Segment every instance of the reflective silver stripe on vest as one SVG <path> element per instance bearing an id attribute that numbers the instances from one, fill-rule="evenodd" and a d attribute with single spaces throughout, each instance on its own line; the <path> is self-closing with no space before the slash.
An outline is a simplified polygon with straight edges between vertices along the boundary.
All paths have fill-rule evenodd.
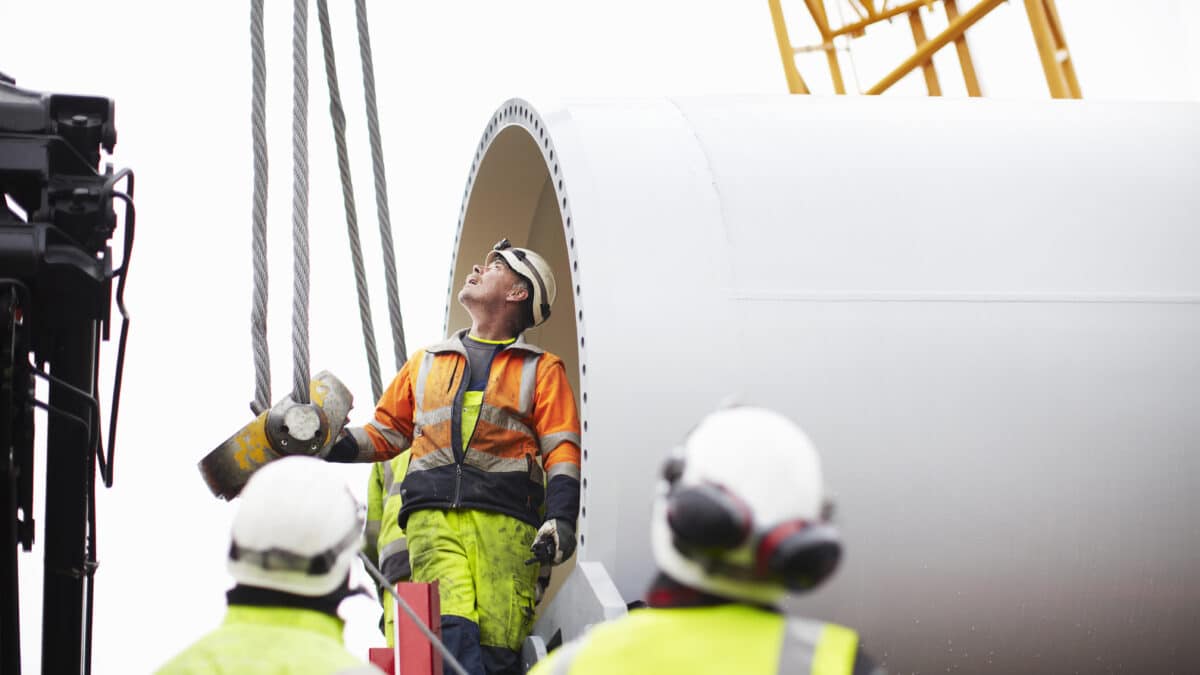
<path id="1" fill-rule="evenodd" d="M 525 354 L 522 369 L 521 381 L 519 393 L 519 409 L 523 415 L 531 416 L 533 412 L 533 400 L 536 388 L 537 365 L 541 354 Z"/>
<path id="2" fill-rule="evenodd" d="M 415 382 L 415 405 L 416 413 L 419 415 L 423 407 L 426 381 L 434 358 L 434 354 L 427 351 L 423 356 L 417 375 Z"/>
<path id="3" fill-rule="evenodd" d="M 383 487 L 383 492 L 389 496 L 399 495 L 401 490 L 402 480 L 397 482 L 392 461 L 383 463 L 384 478 Z"/>
<path id="4" fill-rule="evenodd" d="M 390 494 L 391 489 L 394 482 L 394 473 L 392 463 L 389 461 L 383 463 L 383 492 L 386 494 Z"/>
<path id="5" fill-rule="evenodd" d="M 368 520 L 365 529 L 365 535 L 367 542 L 371 542 L 376 542 L 381 528 L 381 520 Z M 368 547 L 372 544 L 368 543 Z"/>
<path id="6" fill-rule="evenodd" d="M 450 421 L 452 418 L 452 406 L 444 406 L 428 412 L 419 409 L 414 416 L 414 424 L 419 427 L 428 426 Z"/>
<path id="7" fill-rule="evenodd" d="M 783 644 L 781 648 L 778 673 L 811 673 L 816 647 L 820 640 L 824 626 L 823 622 L 797 617 L 788 617 L 785 623 Z"/>
<path id="8" fill-rule="evenodd" d="M 349 431 L 355 442 L 357 450 L 357 455 L 354 462 L 374 462 L 378 454 L 376 447 L 364 428 L 356 427 L 350 427 Z"/>
<path id="9" fill-rule="evenodd" d="M 547 475 L 547 481 L 559 475 L 565 475 L 577 480 L 581 480 L 581 473 L 579 465 L 569 462 L 560 462 L 551 467 Z"/>
<path id="10" fill-rule="evenodd" d="M 407 555 L 408 550 L 406 537 L 402 537 L 389 543 L 382 548 L 380 552 L 380 560 L 382 561 L 390 558 L 393 556 L 401 554 Z"/>
<path id="11" fill-rule="evenodd" d="M 524 457 L 516 458 L 502 458 L 483 452 L 471 452 L 465 456 L 464 463 L 481 469 L 488 472 L 527 472 L 529 467 L 528 461 Z"/>
<path id="12" fill-rule="evenodd" d="M 411 443 L 410 439 L 402 433 L 376 420 L 372 420 L 367 424 L 377 430 L 397 454 L 410 447 Z M 371 448 L 372 456 L 376 453 L 373 445 L 364 432 L 364 437 Z M 363 448 L 363 442 L 356 437 L 359 441 L 360 455 Z"/>
<path id="13" fill-rule="evenodd" d="M 393 481 L 389 486 L 386 494 L 389 496 L 396 496 L 400 495 L 402 490 L 403 480 L 398 481 Z"/>
<path id="14" fill-rule="evenodd" d="M 427 455 L 417 458 L 410 459 L 409 472 L 427 470 L 452 464 L 455 462 L 453 451 L 450 447 L 444 447 L 436 450 Z"/>
<path id="15" fill-rule="evenodd" d="M 537 438 L 532 430 L 510 413 L 503 409 L 492 406 L 485 403 L 480 406 L 479 421 L 484 421 L 507 430 L 516 432 L 531 438 Z"/>
<path id="16" fill-rule="evenodd" d="M 570 442 L 575 444 L 577 448 L 581 448 L 581 439 L 579 434 L 571 431 L 564 431 L 545 435 L 539 439 L 540 451 L 543 456 L 550 453 L 563 442 Z"/>

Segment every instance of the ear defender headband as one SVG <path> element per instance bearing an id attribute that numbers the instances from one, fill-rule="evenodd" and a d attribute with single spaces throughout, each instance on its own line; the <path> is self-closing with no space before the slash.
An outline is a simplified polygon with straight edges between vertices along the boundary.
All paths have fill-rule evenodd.
<path id="1" fill-rule="evenodd" d="M 550 317 L 550 305 L 547 301 L 548 295 L 545 281 L 534 265 L 528 260 L 524 250 L 512 246 L 506 237 L 495 244 L 492 250 L 500 253 L 513 268 L 516 273 L 532 282 L 534 286 L 535 298 L 535 325 L 540 324 Z M 512 263 L 514 258 L 519 262 L 522 269 L 518 270 Z"/>
<path id="2" fill-rule="evenodd" d="M 829 521 L 830 507 L 823 508 L 822 521 L 813 523 L 801 520 L 793 520 L 775 524 L 763 530 L 755 530 L 752 510 L 742 499 L 721 485 L 709 482 L 679 488 L 677 482 L 683 472 L 684 460 L 677 456 L 666 461 L 663 474 L 669 485 L 667 500 L 667 518 L 674 546 L 685 556 L 701 564 L 707 571 L 741 580 L 778 582 L 794 592 L 811 590 L 827 579 L 836 569 L 841 557 L 840 535 Z M 754 542 L 754 560 L 750 566 L 732 563 L 725 559 L 726 554 L 748 543 Z"/>

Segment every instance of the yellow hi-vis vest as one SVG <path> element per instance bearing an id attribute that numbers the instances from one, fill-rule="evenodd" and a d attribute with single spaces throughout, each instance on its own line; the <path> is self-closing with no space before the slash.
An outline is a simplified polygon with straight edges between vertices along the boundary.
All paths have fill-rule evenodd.
<path id="1" fill-rule="evenodd" d="M 378 669 L 350 654 L 343 646 L 343 621 L 319 612 L 305 609 L 232 605 L 228 609 L 224 622 L 220 627 L 206 635 L 157 670 L 155 675 L 217 675 L 227 673 L 272 673 L 296 675 L 316 675 L 381 673 Z"/>
<path id="2" fill-rule="evenodd" d="M 399 513 L 402 505 L 400 487 L 409 464 L 410 452 L 404 451 L 393 459 L 373 465 L 368 485 L 366 539 L 365 552 L 391 583 L 410 580 L 411 574 L 406 537 L 404 531 L 399 525 Z"/>
<path id="3" fill-rule="evenodd" d="M 564 645 L 536 664 L 530 675 L 591 675 L 606 673 L 633 675 L 670 673 L 763 675 L 777 673 L 790 673 L 818 675 L 848 675 L 853 674 L 859 639 L 855 631 L 837 625 L 782 615 L 746 605 L 729 604 L 707 607 L 633 610 L 625 617 L 593 627 L 584 637 Z"/>

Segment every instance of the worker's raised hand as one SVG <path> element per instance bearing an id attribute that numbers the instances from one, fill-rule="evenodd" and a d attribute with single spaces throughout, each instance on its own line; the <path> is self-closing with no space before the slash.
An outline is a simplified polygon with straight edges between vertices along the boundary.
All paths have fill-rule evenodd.
<path id="1" fill-rule="evenodd" d="M 566 520 L 553 518 L 547 520 L 539 529 L 533 543 L 530 548 L 535 556 L 525 562 L 530 565 L 535 562 L 548 563 L 554 565 L 560 564 L 571 556 L 575 549 L 576 545 L 574 524 Z"/>

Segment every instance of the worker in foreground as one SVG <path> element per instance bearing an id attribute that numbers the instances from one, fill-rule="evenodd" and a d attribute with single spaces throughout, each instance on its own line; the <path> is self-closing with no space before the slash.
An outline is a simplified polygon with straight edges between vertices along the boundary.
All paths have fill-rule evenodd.
<path id="1" fill-rule="evenodd" d="M 358 504 L 335 471 L 319 459 L 292 455 L 264 466 L 251 477 L 240 497 L 241 502 L 233 523 L 227 568 L 237 583 L 227 594 L 229 607 L 223 623 L 157 670 L 160 675 L 247 673 L 307 674 L 354 673 L 382 672 L 348 652 L 343 645 L 343 622 L 336 612 L 341 601 L 353 594 L 349 586 L 350 567 L 362 545 L 363 523 Z"/>
<path id="2" fill-rule="evenodd" d="M 824 498 L 819 457 L 803 431 L 785 417 L 762 408 L 735 407 L 705 417 L 664 463 L 660 492 L 653 507 L 651 529 L 653 553 L 659 572 L 646 597 L 647 608 L 633 610 L 622 618 L 596 626 L 579 639 L 569 642 L 535 665 L 532 674 L 643 673 L 806 673 L 830 675 L 882 673 L 860 649 L 857 633 L 845 627 L 785 615 L 779 605 L 789 594 L 813 590 L 832 574 L 840 559 L 841 547 Z"/>
<path id="3" fill-rule="evenodd" d="M 472 318 L 472 325 L 440 343 L 415 352 L 379 399 L 373 420 L 367 426 L 348 428 L 325 456 L 331 462 L 385 462 L 411 447 L 411 458 L 399 487 L 397 525 L 406 535 L 412 582 L 439 582 L 443 642 L 469 673 L 521 673 L 520 647 L 533 625 L 539 563 L 559 565 L 573 554 L 580 485 L 580 435 L 577 405 L 560 358 L 522 340 L 522 332 L 547 320 L 557 291 L 548 263 L 532 250 L 513 247 L 505 238 L 469 273 L 457 298 Z"/>

